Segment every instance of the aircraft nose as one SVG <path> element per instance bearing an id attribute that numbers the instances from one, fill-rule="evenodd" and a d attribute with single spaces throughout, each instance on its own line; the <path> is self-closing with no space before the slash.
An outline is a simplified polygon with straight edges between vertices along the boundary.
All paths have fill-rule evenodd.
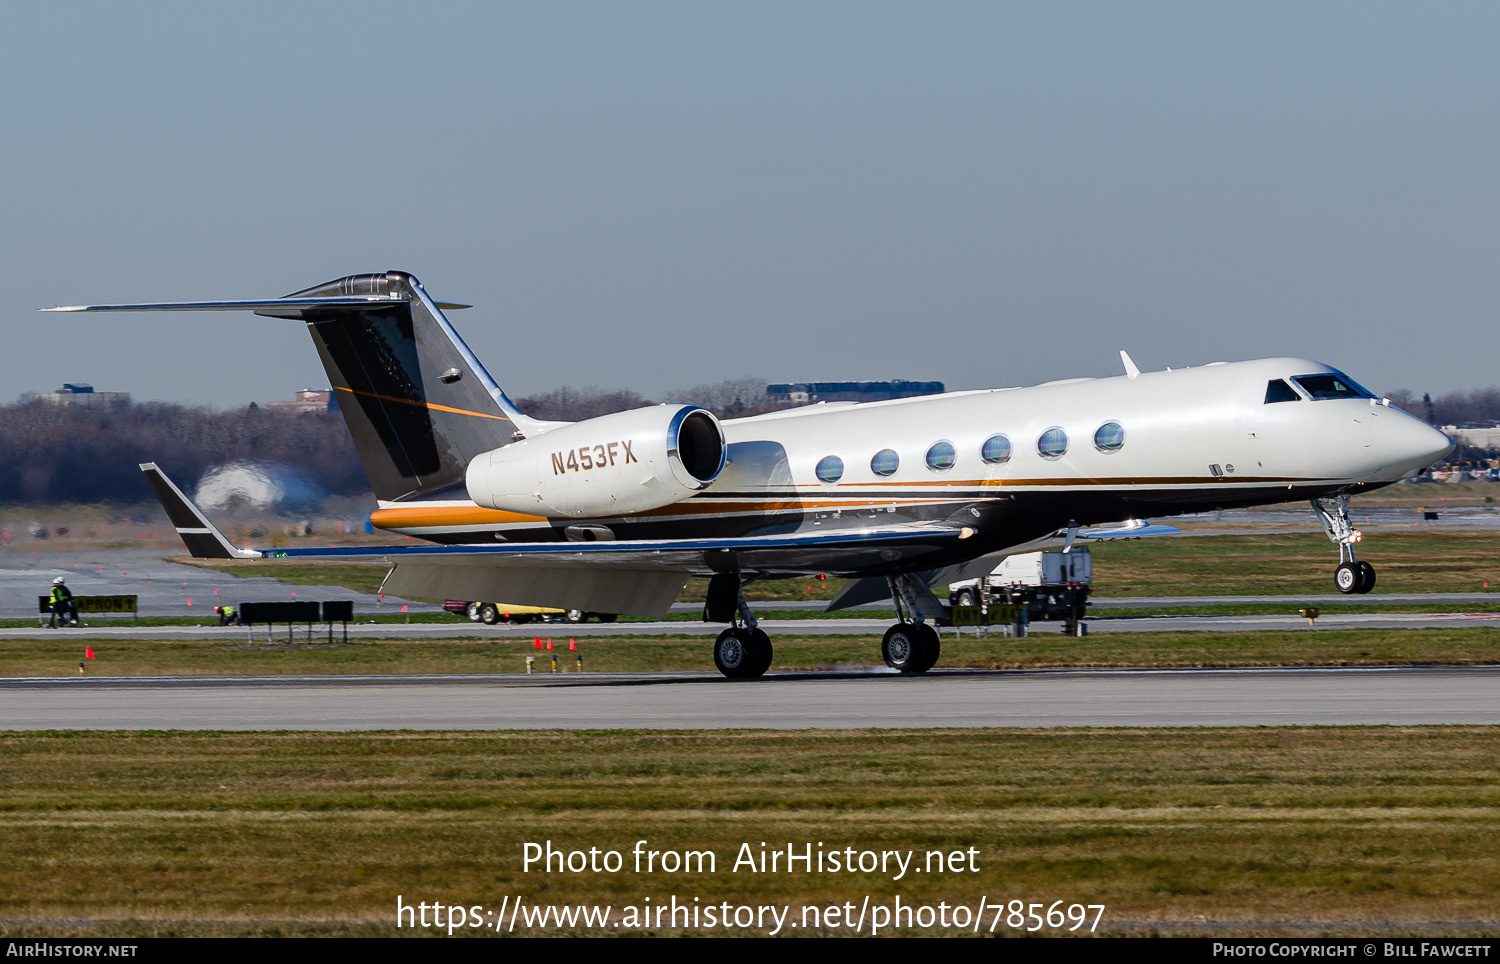
<path id="1" fill-rule="evenodd" d="M 1401 417 L 1384 422 L 1378 458 L 1383 468 L 1387 468 L 1400 477 L 1423 470 L 1446 456 L 1455 449 L 1456 444 L 1452 438 L 1423 421 L 1406 413 L 1399 413 Z"/>

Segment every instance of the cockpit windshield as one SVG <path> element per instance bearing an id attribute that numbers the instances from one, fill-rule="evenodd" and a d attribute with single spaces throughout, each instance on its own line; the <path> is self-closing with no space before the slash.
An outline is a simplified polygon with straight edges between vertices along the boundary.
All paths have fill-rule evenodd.
<path id="1" fill-rule="evenodd" d="M 1293 380 L 1315 400 L 1346 398 L 1371 398 L 1375 396 L 1342 373 L 1321 374 L 1297 376 Z"/>

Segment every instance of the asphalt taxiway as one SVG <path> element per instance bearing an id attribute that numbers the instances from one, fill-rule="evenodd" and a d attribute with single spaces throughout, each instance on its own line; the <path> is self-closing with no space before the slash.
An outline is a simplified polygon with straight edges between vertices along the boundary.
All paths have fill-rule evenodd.
<path id="1" fill-rule="evenodd" d="M 1088 634 L 1155 632 L 1240 632 L 1274 630 L 1312 631 L 1336 629 L 1404 629 L 1500 626 L 1500 611 L 1460 611 L 1437 613 L 1345 613 L 1320 616 L 1313 628 L 1290 607 L 1287 613 L 1235 616 L 1174 615 L 1085 619 Z M 724 625 L 693 620 L 634 621 L 613 623 L 494 625 L 456 621 L 437 623 L 351 623 L 348 628 L 350 639 L 509 639 L 685 635 L 712 638 L 722 631 Z M 271 627 L 165 626 L 147 627 L 95 618 L 83 626 L 57 630 L 40 627 L 0 627 L 0 640 L 45 638 L 179 640 L 222 640 L 228 643 L 315 643 L 329 640 L 326 624 Z M 844 636 L 855 635 L 878 639 L 894 620 L 887 618 L 852 618 L 762 619 L 760 625 L 772 637 Z M 1058 622 L 1032 622 L 1029 631 L 1035 634 L 1062 633 L 1063 625 Z M 974 628 L 942 628 L 942 638 L 974 637 Z M 334 640 L 343 639 L 342 627 L 334 626 Z"/>
<path id="2" fill-rule="evenodd" d="M 939 671 L 913 678 L 886 673 L 774 673 L 757 680 L 734 681 L 707 674 L 567 674 L 535 676 L 166 678 L 158 679 L 14 679 L 0 681 L 0 729 L 366 730 L 373 729 L 821 728 L 1500 724 L 1500 666 L 1354 669 Z"/>

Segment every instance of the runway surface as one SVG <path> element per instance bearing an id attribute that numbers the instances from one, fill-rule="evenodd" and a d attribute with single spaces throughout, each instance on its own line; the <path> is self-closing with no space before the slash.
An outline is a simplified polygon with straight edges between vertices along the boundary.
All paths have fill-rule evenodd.
<path id="1" fill-rule="evenodd" d="M 940 671 L 913 678 L 887 673 L 769 675 L 759 680 L 734 681 L 703 674 L 598 674 L 485 677 L 291 677 L 105 680 L 71 678 L 0 681 L 0 729 L 252 729 L 256 730 L 702 728 L 824 728 L 1500 724 L 1500 667 L 1451 668 L 1029 671 L 1020 672 Z"/>
<path id="2" fill-rule="evenodd" d="M 1404 629 L 1500 626 L 1500 612 L 1486 611 L 1435 613 L 1367 613 L 1331 614 L 1318 617 L 1314 629 L 1290 607 L 1286 614 L 1234 616 L 1159 616 L 1086 619 L 1088 634 L 1147 632 L 1240 632 L 1265 630 Z M 530 639 L 539 635 L 545 638 L 684 635 L 714 638 L 725 626 L 689 620 L 570 624 L 486 625 L 455 620 L 443 623 L 350 623 L 350 639 Z M 181 640 L 222 640 L 227 644 L 289 642 L 287 625 L 247 627 L 189 626 L 139 627 L 125 621 L 107 622 L 98 619 L 85 626 L 60 630 L 41 628 L 0 628 L 0 640 L 43 638 Z M 772 638 L 834 635 L 881 636 L 894 619 L 856 618 L 763 619 L 759 624 Z M 293 628 L 290 642 L 327 642 L 327 625 L 317 624 L 309 637 L 306 625 Z M 1063 630 L 1060 622 L 1036 622 L 1028 630 L 1034 634 L 1056 634 Z M 958 630 L 948 626 L 940 631 L 944 639 L 957 638 Z M 974 628 L 964 628 L 961 635 L 973 638 Z M 334 640 L 342 639 L 342 628 L 335 626 Z"/>

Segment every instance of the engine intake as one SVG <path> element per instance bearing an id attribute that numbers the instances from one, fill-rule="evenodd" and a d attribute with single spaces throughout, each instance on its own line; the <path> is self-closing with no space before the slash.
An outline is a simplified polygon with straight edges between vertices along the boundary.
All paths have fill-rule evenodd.
<path id="1" fill-rule="evenodd" d="M 649 510 L 680 501 L 712 485 L 724 468 L 726 447 L 719 419 L 702 407 L 661 405 L 576 422 L 484 453 L 470 461 L 465 482 L 471 499 L 478 505 L 507 511 L 578 518 L 609 517 Z"/>

